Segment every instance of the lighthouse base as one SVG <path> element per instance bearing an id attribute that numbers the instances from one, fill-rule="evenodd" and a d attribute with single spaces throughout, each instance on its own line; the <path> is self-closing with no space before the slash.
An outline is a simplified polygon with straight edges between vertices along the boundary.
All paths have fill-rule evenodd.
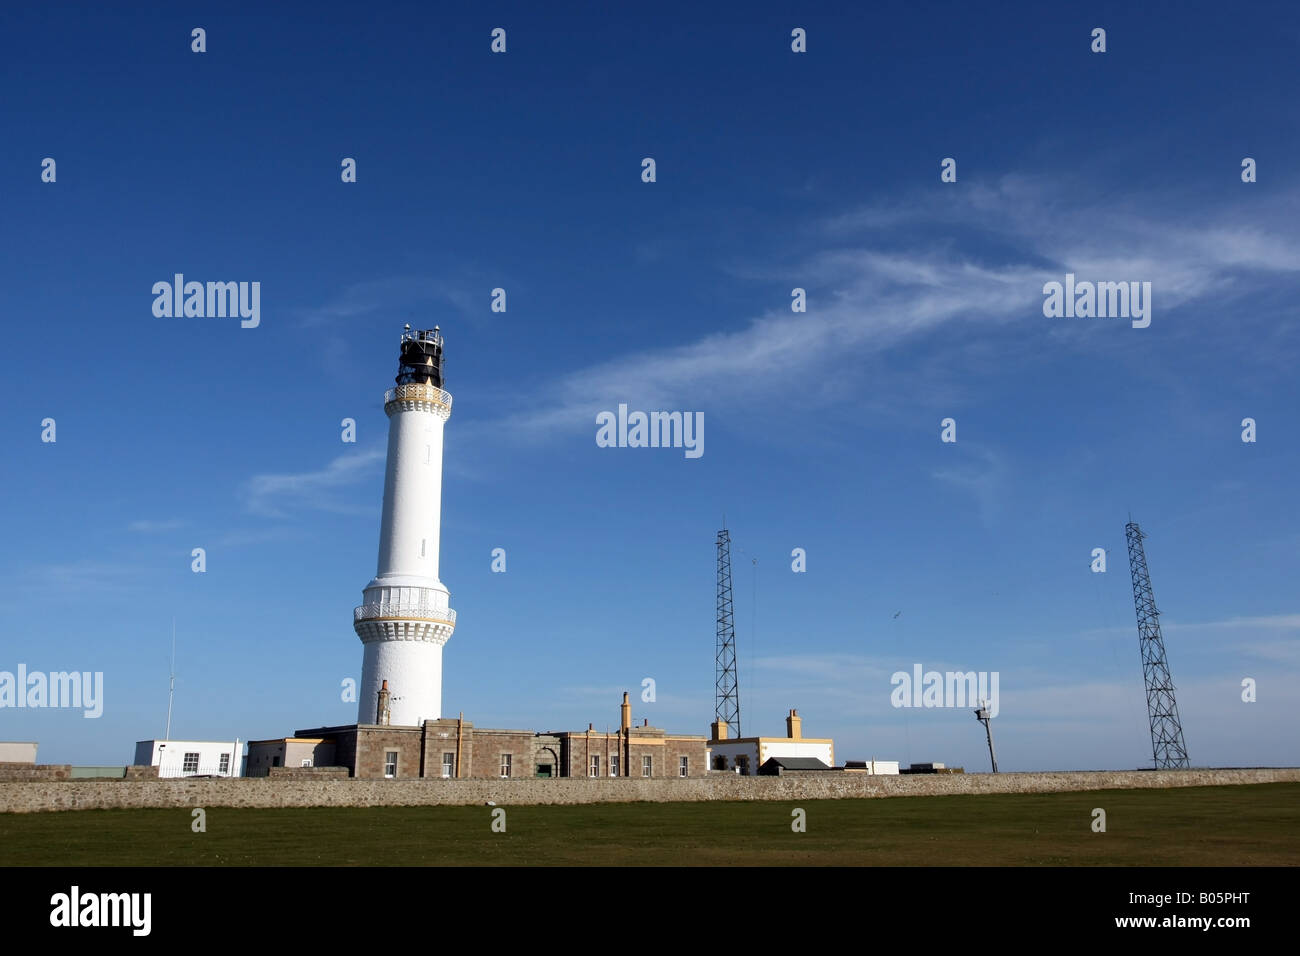
<path id="1" fill-rule="evenodd" d="M 374 724 L 379 722 L 377 711 L 378 694 L 383 681 L 387 680 L 390 697 L 389 725 L 418 726 L 427 721 L 441 718 L 442 644 L 425 641 L 380 641 L 365 642 L 362 676 L 358 699 L 358 724 Z"/>

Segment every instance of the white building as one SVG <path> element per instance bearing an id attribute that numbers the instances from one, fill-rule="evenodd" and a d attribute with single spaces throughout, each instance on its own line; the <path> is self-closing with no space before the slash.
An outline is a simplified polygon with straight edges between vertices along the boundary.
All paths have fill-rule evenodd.
<path id="1" fill-rule="evenodd" d="M 793 708 L 786 719 L 787 737 L 749 737 L 729 738 L 727 722 L 716 722 L 711 725 L 712 733 L 708 746 L 711 752 L 711 769 L 735 771 L 743 775 L 755 775 L 762 764 L 772 757 L 794 757 L 818 759 L 829 767 L 834 767 L 834 741 L 828 738 L 803 738 L 801 730 L 801 719 Z"/>
<path id="2" fill-rule="evenodd" d="M 863 761 L 846 761 L 844 768 L 846 772 L 864 773 L 868 775 L 899 775 L 900 765 L 898 761 L 886 761 L 873 759 Z"/>
<path id="3" fill-rule="evenodd" d="M 12 763 L 35 764 L 38 745 L 36 742 L 0 742 L 0 763 Z"/>
<path id="4" fill-rule="evenodd" d="M 364 647 L 362 677 L 358 701 L 358 723 L 415 726 L 441 717 L 442 648 L 454 630 L 456 615 L 449 605 L 449 592 L 439 579 L 440 510 L 444 426 L 451 413 L 452 396 L 442 389 L 443 339 L 439 330 L 411 332 L 409 324 L 401 339 L 397 386 L 386 391 L 384 408 L 390 422 L 377 573 L 363 591 L 363 604 L 354 610 L 354 628 Z M 386 681 L 387 689 L 380 707 L 380 691 Z"/>
<path id="5" fill-rule="evenodd" d="M 164 740 L 149 740 L 137 742 L 133 764 L 140 766 L 159 766 L 159 778 L 205 775 L 237 777 L 241 775 L 242 743 L 237 739 L 232 742 Z"/>

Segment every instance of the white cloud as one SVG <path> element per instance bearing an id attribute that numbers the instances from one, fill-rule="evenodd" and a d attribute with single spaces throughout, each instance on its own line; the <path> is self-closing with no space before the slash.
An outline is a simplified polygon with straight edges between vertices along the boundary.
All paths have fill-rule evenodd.
<path id="1" fill-rule="evenodd" d="M 1164 630 L 1193 630 L 1216 629 L 1232 630 L 1247 629 L 1272 629 L 1293 630 L 1300 629 L 1300 614 L 1285 614 L 1281 615 L 1246 617 L 1236 617 L 1220 621 L 1184 624 L 1175 622 L 1167 625 L 1161 623 Z"/>
<path id="2" fill-rule="evenodd" d="M 980 772 L 989 768 L 983 732 L 967 708 L 894 708 L 890 703 L 890 677 L 897 663 L 864 655 L 834 653 L 761 657 L 754 663 L 763 683 L 757 694 L 742 674 L 741 689 L 750 727 L 777 729 L 782 708 L 797 704 L 809 736 L 834 736 L 837 760 L 871 758 L 910 761 L 937 760 Z M 1029 667 L 1000 671 L 1000 714 L 992 723 L 1001 770 L 1133 768 L 1151 765 L 1151 748 L 1142 678 L 1136 667 L 1130 679 L 1107 681 Z M 1264 675 L 1231 673 L 1180 682 L 1176 691 L 1187 745 L 1193 765 L 1241 766 L 1294 765 L 1300 759 L 1299 738 L 1288 732 L 1300 719 L 1300 694 L 1294 690 L 1300 671 L 1289 669 Z M 1242 675 L 1260 679 L 1261 696 L 1255 705 L 1240 701 Z M 954 665 L 938 660 L 924 662 L 927 669 L 946 670 Z"/>
<path id="3" fill-rule="evenodd" d="M 322 305 L 297 310 L 305 326 L 312 327 L 382 312 L 394 313 L 399 317 L 406 311 L 422 315 L 431 304 L 452 305 L 468 315 L 473 309 L 472 296 L 466 288 L 431 277 L 419 276 L 395 276 L 353 284 Z"/>
<path id="4" fill-rule="evenodd" d="M 1261 659 L 1282 664 L 1300 670 L 1300 640 L 1287 640 L 1256 642 L 1245 642 L 1237 646 L 1243 651 Z"/>
<path id="5" fill-rule="evenodd" d="M 145 587 L 144 569 L 118 562 L 109 562 L 89 560 L 79 560 L 65 563 L 36 566 L 25 571 L 22 576 L 27 590 L 48 590 L 74 594 L 93 592 L 99 593 L 128 591 Z"/>
<path id="6" fill-rule="evenodd" d="M 283 517 L 293 510 L 321 510 L 339 513 L 364 513 L 369 510 L 340 499 L 335 493 L 340 489 L 354 485 L 368 478 L 385 458 L 386 452 L 382 446 L 339 456 L 317 471 L 293 473 L 256 475 L 247 482 L 244 489 L 248 511 L 270 517 Z"/>
<path id="7" fill-rule="evenodd" d="M 549 389 L 554 399 L 509 418 L 504 425 L 518 436 L 540 437 L 550 429 L 594 426 L 595 413 L 624 401 L 641 408 L 680 408 L 706 401 L 733 401 L 749 398 L 786 402 L 798 399 L 794 381 L 817 379 L 821 369 L 854 357 L 879 352 L 914 334 L 934 328 L 957 317 L 1003 320 L 1041 308 L 1041 283 L 1025 268 L 991 269 L 973 264 L 862 252 L 831 252 L 811 259 L 805 273 L 836 287 L 822 292 L 806 314 L 773 311 L 753 320 L 742 331 L 714 333 L 697 341 L 619 358 L 568 374 Z"/>
<path id="8" fill-rule="evenodd" d="M 185 522 L 178 519 L 156 520 L 145 520 L 132 521 L 128 527 L 129 531 L 137 533 L 159 533 L 178 529 L 185 526 Z"/>
<path id="9" fill-rule="evenodd" d="M 981 521 L 985 527 L 992 527 L 1001 512 L 1007 487 L 1007 467 L 1002 457 L 991 448 L 960 441 L 952 449 L 953 453 L 964 457 L 958 463 L 932 472 L 932 478 L 950 485 L 973 496 L 979 510 Z"/>
<path id="10" fill-rule="evenodd" d="M 840 215 L 817 225 L 810 238 L 827 245 L 853 239 L 858 247 L 826 248 L 786 264 L 745 263 L 735 272 L 748 278 L 809 290 L 809 312 L 791 313 L 784 301 L 736 330 L 706 334 L 692 342 L 656 347 L 570 372 L 546 386 L 550 399 L 507 417 L 502 428 L 514 437 L 539 439 L 552 429 L 594 428 L 594 414 L 625 400 L 635 407 L 683 408 L 772 397 L 782 402 L 811 401 L 822 392 L 791 387 L 797 381 L 814 382 L 928 332 L 959 323 L 1001 328 L 1013 322 L 1042 322 L 1042 284 L 1072 271 L 1081 278 L 1152 281 L 1156 322 L 1188 302 L 1231 290 L 1247 274 L 1300 271 L 1300 245 L 1280 230 L 1291 226 L 1280 216 L 1277 229 L 1235 224 L 1232 212 L 1216 216 L 1179 209 L 1177 225 L 1144 212 L 1157 204 L 1115 198 L 1100 210 L 1092 203 L 1065 203 L 1052 185 L 1030 177 L 1008 176 L 992 185 L 968 184 L 961 193 L 921 194 Z M 997 247 L 1004 262 L 981 261 L 961 245 L 970 236 L 981 253 Z M 1062 335 L 1087 337 L 1102 325 L 1078 323 L 1052 330 Z M 933 234 L 955 224 L 951 237 L 938 242 Z"/>

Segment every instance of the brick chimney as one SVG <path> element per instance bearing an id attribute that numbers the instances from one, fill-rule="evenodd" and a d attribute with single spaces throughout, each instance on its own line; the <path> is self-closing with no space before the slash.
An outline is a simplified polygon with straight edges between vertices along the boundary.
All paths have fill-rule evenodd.
<path id="1" fill-rule="evenodd" d="M 801 730 L 801 719 L 798 715 L 796 709 L 791 709 L 786 719 L 787 737 L 793 739 L 801 739 L 802 735 Z"/>

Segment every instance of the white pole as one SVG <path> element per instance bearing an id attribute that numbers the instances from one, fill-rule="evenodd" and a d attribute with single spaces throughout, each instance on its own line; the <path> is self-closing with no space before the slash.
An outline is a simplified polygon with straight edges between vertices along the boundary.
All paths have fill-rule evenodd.
<path id="1" fill-rule="evenodd" d="M 172 651 L 169 684 L 169 702 L 165 738 L 163 739 L 170 740 L 170 728 L 172 716 L 174 693 L 174 683 L 175 675 L 174 671 L 176 634 L 175 627 L 175 618 L 173 618 Z"/>

